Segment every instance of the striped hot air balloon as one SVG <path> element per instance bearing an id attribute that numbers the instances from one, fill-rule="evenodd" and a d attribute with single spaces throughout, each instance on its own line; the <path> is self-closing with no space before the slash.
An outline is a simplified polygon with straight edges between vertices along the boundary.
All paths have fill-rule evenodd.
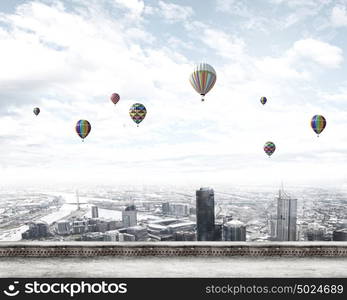
<path id="1" fill-rule="evenodd" d="M 85 137 L 86 138 L 90 132 L 91 131 L 91 127 L 90 123 L 86 120 L 79 120 L 76 125 L 76 129 L 75 127 L 77 133 L 82 139 L 83 142 Z"/>
<path id="2" fill-rule="evenodd" d="M 113 93 L 110 98 L 110 99 L 114 104 L 118 104 L 117 103 L 120 99 L 120 98 L 119 94 L 115 93 Z"/>
<path id="3" fill-rule="evenodd" d="M 311 126 L 314 131 L 317 135 L 319 138 L 319 134 L 323 131 L 326 126 L 326 119 L 321 115 L 316 115 L 312 117 L 311 122 Z"/>
<path id="4" fill-rule="evenodd" d="M 276 147 L 274 143 L 270 141 L 269 141 L 265 143 L 264 148 L 265 153 L 270 157 L 274 152 L 276 149 Z"/>
<path id="5" fill-rule="evenodd" d="M 210 65 L 206 63 L 201 63 L 197 65 L 196 66 L 190 76 L 189 80 L 194 89 L 202 96 L 201 101 L 204 101 L 204 97 L 213 87 L 216 81 L 216 73 L 213 67 Z"/>
<path id="6" fill-rule="evenodd" d="M 132 105 L 129 111 L 130 116 L 135 123 L 136 123 L 138 127 L 140 122 L 141 123 L 144 119 L 146 115 L 147 111 L 144 105 L 140 103 L 136 103 Z"/>

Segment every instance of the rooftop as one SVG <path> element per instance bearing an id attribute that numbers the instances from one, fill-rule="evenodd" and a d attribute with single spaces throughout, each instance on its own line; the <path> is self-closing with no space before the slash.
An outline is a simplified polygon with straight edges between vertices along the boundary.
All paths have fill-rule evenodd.
<path id="1" fill-rule="evenodd" d="M 0 277 L 275 277 L 347 277 L 347 242 L 270 242 L 258 243 L 236 242 L 111 242 L 20 242 L 16 243 L 0 242 Z"/>
<path id="2" fill-rule="evenodd" d="M 120 278 L 135 277 L 317 277 L 347 277 L 347 259 L 342 257 L 226 257 L 129 257 L 87 257 L 44 258 L 0 257 L 0 277 L 78 277 L 116 277 Z"/>

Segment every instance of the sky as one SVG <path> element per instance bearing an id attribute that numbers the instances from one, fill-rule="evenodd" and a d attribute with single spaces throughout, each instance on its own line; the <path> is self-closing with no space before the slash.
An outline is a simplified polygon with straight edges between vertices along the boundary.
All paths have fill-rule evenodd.
<path id="1" fill-rule="evenodd" d="M 202 185 L 225 184 L 291 184 L 338 185 L 347 182 L 347 64 L 346 59 L 347 1 L 334 0 L 237 0 L 174 1 L 134 0 L 2 0 L 0 7 L 0 184 L 74 183 L 79 184 L 188 184 Z M 217 82 L 203 102 L 187 80 L 196 63 L 207 62 L 217 71 Z M 129 116 L 129 107 L 138 101 L 147 107 L 147 116 L 138 128 Z M 327 126 L 318 139 L 310 126 L 310 119 L 317 114 L 325 115 Z M 74 129 L 79 119 L 88 119 L 93 128 L 83 144 Z M 269 159 L 262 149 L 267 140 L 276 143 L 276 151 Z M 119 92 L 121 99 L 115 107 L 109 99 L 112 92 Z M 37 106 L 42 110 L 37 118 L 32 111 Z M 263 106 L 259 101 L 265 95 L 269 101 Z"/>

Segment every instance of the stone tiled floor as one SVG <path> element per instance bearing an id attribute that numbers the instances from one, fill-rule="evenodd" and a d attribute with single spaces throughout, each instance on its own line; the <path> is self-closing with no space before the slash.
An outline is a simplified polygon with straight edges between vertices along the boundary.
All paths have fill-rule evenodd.
<path id="1" fill-rule="evenodd" d="M 347 257 L 303 257 L 299 258 L 293 257 L 121 257 L 65 258 L 31 258 L 9 257 L 0 259 L 0 277 L 347 277 Z"/>

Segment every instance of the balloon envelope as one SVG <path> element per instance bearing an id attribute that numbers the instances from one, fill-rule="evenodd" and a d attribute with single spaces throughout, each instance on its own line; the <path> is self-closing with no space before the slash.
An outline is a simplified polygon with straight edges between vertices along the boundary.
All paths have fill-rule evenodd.
<path id="1" fill-rule="evenodd" d="M 120 98 L 119 94 L 115 93 L 113 93 L 110 98 L 110 99 L 114 104 L 118 104 L 117 103 L 120 99 Z"/>
<path id="2" fill-rule="evenodd" d="M 138 124 L 142 122 L 145 117 L 147 112 L 145 107 L 143 104 L 139 103 L 136 103 L 132 105 L 129 111 L 130 116 L 135 123 Z"/>
<path id="3" fill-rule="evenodd" d="M 40 113 L 40 109 L 37 107 L 36 106 L 33 110 L 33 111 L 36 116 Z"/>
<path id="4" fill-rule="evenodd" d="M 79 120 L 76 125 L 76 131 L 79 136 L 83 139 L 87 137 L 91 130 L 91 126 L 89 122 L 86 120 Z"/>
<path id="5" fill-rule="evenodd" d="M 189 80 L 194 89 L 201 95 L 204 96 L 212 89 L 216 81 L 216 73 L 213 67 L 210 65 L 206 63 L 201 63 L 197 65 L 196 65 L 193 72 L 191 74 L 189 78 Z"/>
<path id="6" fill-rule="evenodd" d="M 269 156 L 271 156 L 274 152 L 276 148 L 275 144 L 273 142 L 269 141 L 265 143 L 264 148 L 265 153 Z"/>
<path id="7" fill-rule="evenodd" d="M 260 101 L 264 106 L 267 101 L 267 98 L 265 97 L 261 97 Z"/>
<path id="8" fill-rule="evenodd" d="M 316 115 L 312 117 L 311 122 L 311 126 L 315 133 L 318 135 L 323 131 L 326 126 L 326 119 L 321 115 Z"/>

